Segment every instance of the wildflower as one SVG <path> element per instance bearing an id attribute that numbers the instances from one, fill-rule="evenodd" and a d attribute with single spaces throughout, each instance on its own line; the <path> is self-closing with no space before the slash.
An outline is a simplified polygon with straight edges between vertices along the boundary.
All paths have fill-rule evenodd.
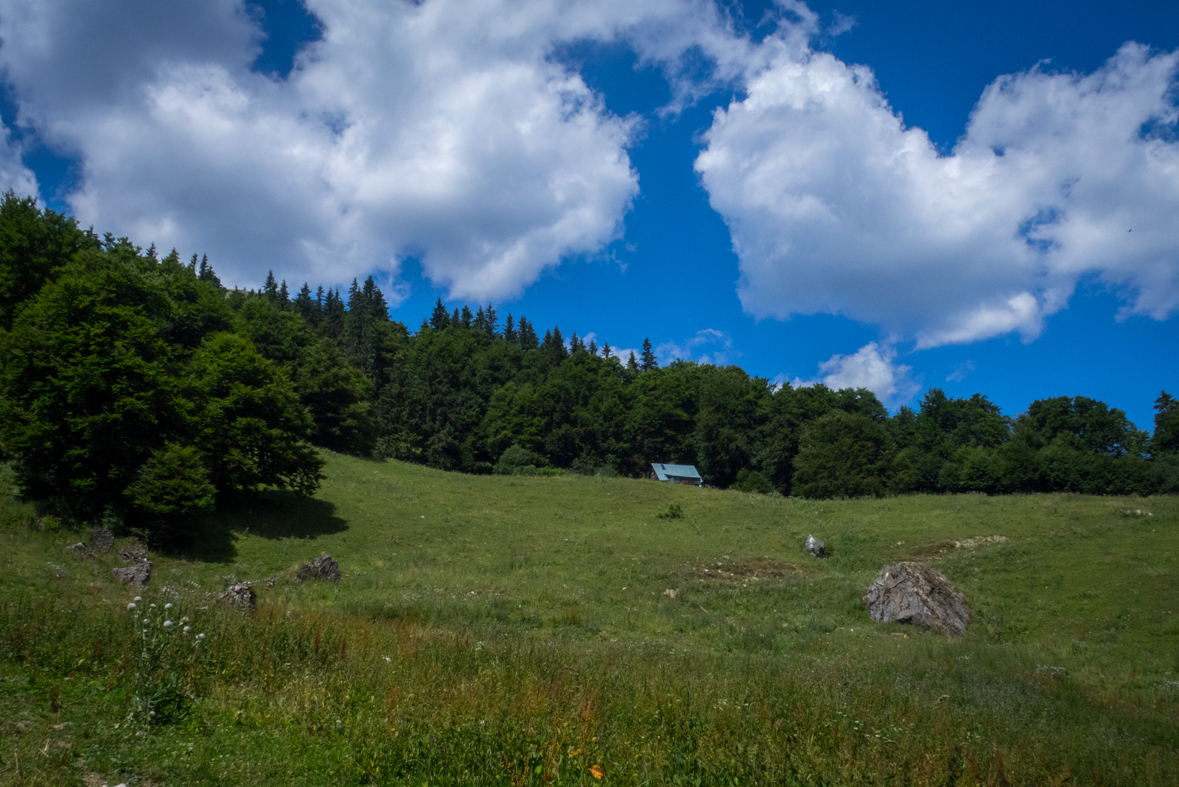
<path id="1" fill-rule="evenodd" d="M 595 765 L 590 768 L 590 771 L 594 778 L 600 780 L 603 778 L 604 772 L 603 768 L 599 765 Z"/>
<path id="2" fill-rule="evenodd" d="M 135 610 L 137 605 L 133 602 L 132 602 L 127 605 L 127 610 Z"/>
<path id="3" fill-rule="evenodd" d="M 152 609 L 156 608 L 156 604 L 155 603 L 151 603 L 150 606 Z"/>
<path id="4" fill-rule="evenodd" d="M 166 620 L 163 624 L 165 628 L 172 627 L 174 623 L 170 620 Z"/>
<path id="5" fill-rule="evenodd" d="M 150 622 L 148 618 L 144 618 L 143 620 L 143 624 L 147 625 Z"/>
<path id="6" fill-rule="evenodd" d="M 190 632 L 191 628 L 190 626 L 186 625 L 182 628 L 183 633 L 187 634 Z"/>
<path id="7" fill-rule="evenodd" d="M 170 609 L 173 607 L 173 603 L 166 603 L 164 607 L 165 610 Z"/>
<path id="8" fill-rule="evenodd" d="M 142 600 L 142 598 L 141 596 L 137 596 L 132 599 L 136 602 L 138 602 Z"/>
<path id="9" fill-rule="evenodd" d="M 197 635 L 197 639 L 203 639 L 205 638 L 205 634 L 204 633 L 200 633 Z"/>
<path id="10" fill-rule="evenodd" d="M 189 620 L 188 616 L 185 616 L 181 618 L 180 623 L 184 624 L 189 622 Z"/>

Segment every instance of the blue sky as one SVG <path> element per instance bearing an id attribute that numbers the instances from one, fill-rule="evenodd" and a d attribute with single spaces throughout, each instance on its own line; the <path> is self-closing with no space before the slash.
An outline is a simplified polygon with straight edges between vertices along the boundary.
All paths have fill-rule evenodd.
<path id="1" fill-rule="evenodd" d="M 1174 4 L 853 2 L 715 2 L 711 0 L 427 0 L 419 5 L 371 0 L 268 0 L 257 5 L 224 0 L 187 4 L 0 1 L 1 186 L 28 193 L 90 225 L 183 253 L 206 252 L 226 283 L 258 287 L 270 267 L 291 283 L 342 284 L 372 272 L 391 297 L 393 317 L 415 328 L 438 296 L 451 305 L 493 301 L 498 309 L 630 349 L 649 337 L 662 357 L 734 364 L 771 380 L 870 386 L 892 407 L 914 402 L 932 385 L 962 397 L 980 391 L 1014 415 L 1038 397 L 1081 394 L 1105 400 L 1148 429 L 1159 390 L 1176 391 L 1179 320 L 1179 144 L 1176 123 L 1179 11 Z"/>

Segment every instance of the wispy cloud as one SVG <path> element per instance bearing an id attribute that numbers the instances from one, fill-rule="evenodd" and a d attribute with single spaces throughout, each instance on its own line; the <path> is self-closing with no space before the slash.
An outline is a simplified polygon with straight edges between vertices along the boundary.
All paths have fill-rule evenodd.
<path id="1" fill-rule="evenodd" d="M 792 382 L 797 388 L 822 383 L 833 389 L 852 388 L 865 388 L 872 391 L 885 405 L 894 406 L 908 401 L 920 390 L 920 383 L 914 379 L 911 366 L 896 363 L 896 350 L 891 346 L 871 342 L 852 354 L 846 355 L 837 354 L 819 364 L 819 376 L 809 380 L 795 378 Z"/>
<path id="2" fill-rule="evenodd" d="M 694 336 L 681 342 L 663 342 L 655 348 L 657 358 L 664 364 L 677 360 L 691 360 L 700 363 L 721 366 L 733 363 L 741 354 L 735 351 L 731 338 L 725 332 L 715 329 L 703 329 Z"/>

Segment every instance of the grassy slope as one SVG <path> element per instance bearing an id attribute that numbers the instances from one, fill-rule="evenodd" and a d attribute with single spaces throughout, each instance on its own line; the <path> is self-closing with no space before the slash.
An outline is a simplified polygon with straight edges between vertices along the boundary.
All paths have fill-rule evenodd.
<path id="1" fill-rule="evenodd" d="M 108 580 L 112 558 L 80 563 L 62 549 L 76 534 L 29 534 L 21 507 L 8 502 L 0 550 L 0 595 L 11 642 L 1 649 L 0 715 L 13 751 L 0 766 L 0 782 L 76 783 L 87 771 L 174 783 L 377 783 L 473 781 L 589 783 L 588 758 L 606 768 L 605 782 L 875 783 L 893 776 L 916 783 L 1130 783 L 1177 784 L 1179 752 L 1179 599 L 1176 595 L 1179 501 L 1047 496 L 993 498 L 965 496 L 818 503 L 618 479 L 473 477 L 331 455 L 327 481 L 314 504 L 276 493 L 222 520 L 186 558 L 157 557 L 150 601 L 168 584 L 211 636 L 204 663 L 178 665 L 196 702 L 182 723 L 145 728 L 124 722 L 132 703 L 133 620 L 117 613 L 133 594 Z M 869 622 L 858 596 L 883 565 L 906 557 L 930 561 L 968 595 L 976 615 L 968 634 L 958 641 Z M 249 618 L 208 608 L 206 592 L 245 578 L 257 582 L 260 612 Z M 322 551 L 333 554 L 346 575 L 339 586 L 291 583 L 292 568 Z M 825 539 L 835 554 L 820 562 L 801 552 L 808 532 Z M 993 534 L 1007 539 L 954 548 L 954 542 Z M 683 506 L 683 519 L 657 518 L 673 501 Z"/>

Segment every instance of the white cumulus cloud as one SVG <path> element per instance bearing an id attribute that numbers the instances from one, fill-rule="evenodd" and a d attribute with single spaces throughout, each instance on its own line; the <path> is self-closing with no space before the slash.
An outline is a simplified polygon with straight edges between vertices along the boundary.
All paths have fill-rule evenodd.
<path id="1" fill-rule="evenodd" d="M 566 257 L 595 253 L 620 234 L 622 221 L 639 188 L 627 151 L 635 120 L 613 116 L 577 73 L 553 59 L 554 48 L 565 41 L 625 39 L 671 76 L 680 96 L 691 96 L 694 82 L 681 74 L 698 51 L 714 64 L 712 81 L 738 73 L 749 45 L 708 0 L 613 0 L 592 4 L 546 0 L 305 0 L 323 26 L 323 37 L 300 53 L 286 80 L 250 71 L 264 34 L 241 0 L 188 3 L 0 0 L 0 66 L 20 108 L 20 122 L 57 150 L 80 160 L 80 186 L 67 198 L 80 222 L 161 247 L 208 252 L 227 283 L 257 284 L 270 266 L 292 279 L 339 281 L 375 268 L 394 275 L 407 254 L 420 258 L 425 274 L 457 298 L 484 300 L 512 296 Z"/>
<path id="2" fill-rule="evenodd" d="M 689 360 L 704 364 L 723 366 L 733 363 L 739 355 L 734 349 L 732 340 L 725 332 L 712 328 L 700 330 L 689 339 L 679 342 L 664 342 L 654 348 L 657 357 L 663 365 L 676 360 Z"/>
<path id="3" fill-rule="evenodd" d="M 898 404 L 910 400 L 918 391 L 921 385 L 913 378 L 911 366 L 896 363 L 896 350 L 890 346 L 871 342 L 852 354 L 846 355 L 837 354 L 819 364 L 819 376 L 809 380 L 796 379 L 792 381 L 797 388 L 821 383 L 833 389 L 854 388 L 864 388 L 873 392 L 886 405 Z"/>
<path id="4" fill-rule="evenodd" d="M 919 348 L 970 342 L 1017 331 L 1028 341 L 1042 333 L 1045 317 L 1065 306 L 1079 279 L 1090 275 L 1117 287 L 1126 299 L 1125 311 L 1164 319 L 1179 309 L 1179 144 L 1175 139 L 1178 52 L 1158 53 L 1129 43 L 1093 74 L 1053 73 L 1042 67 L 997 79 L 981 96 L 964 134 L 950 155 L 940 155 L 922 129 L 906 126 L 881 93 L 871 71 L 774 35 L 764 42 L 765 66 L 754 63 L 747 75 L 745 95 L 716 112 L 696 165 L 712 204 L 728 224 L 741 269 L 740 297 L 746 310 L 760 318 L 831 312 L 884 327 L 891 335 L 914 338 Z"/>

